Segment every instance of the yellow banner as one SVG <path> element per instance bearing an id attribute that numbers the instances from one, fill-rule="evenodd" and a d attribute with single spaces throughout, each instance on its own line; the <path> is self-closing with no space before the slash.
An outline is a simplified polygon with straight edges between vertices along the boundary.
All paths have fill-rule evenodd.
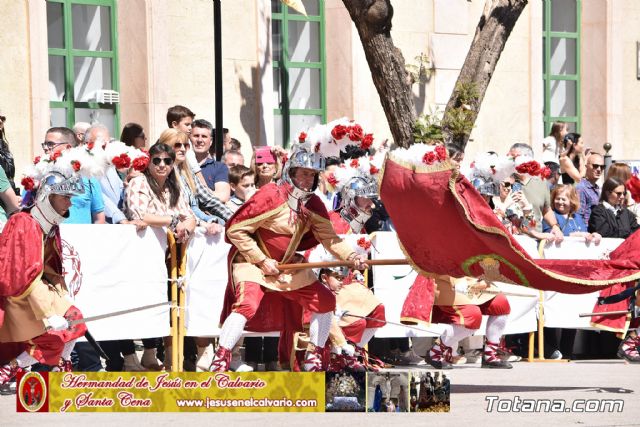
<path id="1" fill-rule="evenodd" d="M 266 372 L 252 373 L 170 373 L 164 372 L 154 373 L 72 372 L 68 373 L 49 373 L 49 412 L 206 412 L 210 411 L 241 412 L 253 411 L 266 412 L 323 412 L 325 408 L 325 373 Z"/>

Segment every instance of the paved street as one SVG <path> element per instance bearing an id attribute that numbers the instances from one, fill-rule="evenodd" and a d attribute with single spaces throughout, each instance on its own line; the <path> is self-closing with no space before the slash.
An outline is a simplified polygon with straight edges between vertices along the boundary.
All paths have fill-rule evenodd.
<path id="1" fill-rule="evenodd" d="M 139 425 L 208 425 L 212 423 L 232 425 L 255 425 L 259 423 L 270 425 L 310 426 L 320 423 L 329 423 L 333 426 L 361 426 L 383 425 L 388 426 L 425 425 L 432 422 L 442 425 L 468 426 L 473 424 L 497 426 L 502 425 L 532 426 L 550 425 L 611 426 L 640 426 L 640 365 L 627 364 L 620 360 L 582 361 L 564 363 L 516 363 L 513 370 L 489 370 L 470 365 L 459 367 L 446 373 L 451 379 L 451 413 L 429 414 L 271 414 L 257 413 L 235 414 L 180 414 L 176 413 L 148 414 L 15 414 L 15 396 L 0 396 L 0 411 L 3 425 L 28 425 L 35 424 L 51 426 L 77 424 L 89 425 L 93 427 L 131 424 Z M 563 412 L 559 413 L 515 413 L 487 412 L 489 402 L 486 396 L 498 396 L 493 406 L 507 408 L 508 402 L 499 403 L 497 399 L 565 399 L 567 407 L 580 399 L 587 401 L 594 399 L 621 399 L 624 405 L 621 413 L 594 412 L 588 413 Z M 594 404 L 585 408 L 596 409 Z"/>

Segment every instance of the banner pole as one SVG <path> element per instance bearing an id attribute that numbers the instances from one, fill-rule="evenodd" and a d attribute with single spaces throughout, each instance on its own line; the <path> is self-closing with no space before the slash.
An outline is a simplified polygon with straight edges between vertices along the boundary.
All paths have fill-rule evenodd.
<path id="1" fill-rule="evenodd" d="M 170 283 L 172 308 L 171 309 L 171 340 L 172 344 L 171 365 L 172 363 L 171 371 L 175 372 L 178 365 L 178 345 L 179 340 L 178 331 L 178 320 L 177 316 L 178 312 L 177 301 L 177 251 L 175 237 L 171 231 L 167 232 L 170 251 L 170 275 L 171 281 Z"/>
<path id="2" fill-rule="evenodd" d="M 181 243 L 178 247 L 180 253 L 178 273 L 178 277 L 183 278 L 182 285 L 178 290 L 178 299 L 179 303 L 178 314 L 178 338 L 179 348 L 178 359 L 179 367 L 178 372 L 184 372 L 184 350 L 186 333 L 185 304 L 186 296 L 185 289 L 186 283 L 185 279 L 186 273 L 186 257 L 187 243 Z"/>

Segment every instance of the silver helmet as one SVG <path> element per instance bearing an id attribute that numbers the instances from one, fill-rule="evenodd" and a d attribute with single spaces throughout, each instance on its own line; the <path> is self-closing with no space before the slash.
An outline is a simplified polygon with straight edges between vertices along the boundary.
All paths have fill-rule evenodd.
<path id="1" fill-rule="evenodd" d="M 341 197 L 342 201 L 340 213 L 341 217 L 347 221 L 355 233 L 359 233 L 372 215 L 359 208 L 356 202 L 356 197 L 361 197 L 373 200 L 378 200 L 378 191 L 377 184 L 374 178 L 367 176 L 355 176 L 347 181 L 341 191 Z"/>
<path id="2" fill-rule="evenodd" d="M 324 171 L 326 161 L 324 156 L 319 153 L 312 152 L 302 147 L 296 147 L 284 167 L 282 180 L 290 185 L 288 201 L 289 206 L 295 211 L 299 210 L 300 206 L 304 204 L 312 195 L 318 186 L 319 180 L 319 173 Z M 293 178 L 296 169 L 301 168 L 313 170 L 316 173 L 312 187 L 307 189 L 298 187 Z"/>
<path id="3" fill-rule="evenodd" d="M 62 173 L 56 171 L 52 171 L 44 175 L 40 181 L 35 197 L 35 202 L 30 214 L 37 220 L 47 234 L 53 226 L 58 225 L 68 216 L 68 211 L 64 216 L 57 212 L 52 205 L 49 196 L 53 194 L 71 197 L 76 195 L 85 194 L 84 186 L 80 176 L 76 175 L 66 176 Z"/>
<path id="4" fill-rule="evenodd" d="M 492 196 L 499 196 L 499 187 L 497 183 L 493 179 L 480 176 L 474 176 L 472 180 L 472 184 L 481 195 Z"/>

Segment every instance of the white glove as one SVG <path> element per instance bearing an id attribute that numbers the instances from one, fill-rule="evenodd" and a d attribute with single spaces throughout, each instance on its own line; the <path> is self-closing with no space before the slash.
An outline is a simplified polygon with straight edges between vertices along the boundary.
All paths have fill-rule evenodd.
<path id="1" fill-rule="evenodd" d="M 190 149 L 191 150 L 186 150 L 186 159 L 190 169 L 194 175 L 201 171 L 201 169 L 199 163 L 196 158 L 194 150 Z"/>
<path id="2" fill-rule="evenodd" d="M 60 331 L 63 330 L 68 329 L 69 325 L 68 321 L 62 316 L 56 315 L 54 315 L 47 318 L 46 319 L 47 322 L 50 328 L 56 331 Z"/>
<path id="3" fill-rule="evenodd" d="M 347 343 L 342 346 L 342 351 L 349 356 L 354 356 L 355 352 L 355 347 Z"/>
<path id="4" fill-rule="evenodd" d="M 455 281 L 455 292 L 458 293 L 463 294 L 467 294 L 469 285 L 468 285 L 467 281 L 463 279 L 460 279 Z"/>
<path id="5" fill-rule="evenodd" d="M 341 319 L 345 314 L 348 311 L 341 310 L 339 306 L 336 305 L 335 312 L 334 310 L 334 315 L 337 319 Z"/>

